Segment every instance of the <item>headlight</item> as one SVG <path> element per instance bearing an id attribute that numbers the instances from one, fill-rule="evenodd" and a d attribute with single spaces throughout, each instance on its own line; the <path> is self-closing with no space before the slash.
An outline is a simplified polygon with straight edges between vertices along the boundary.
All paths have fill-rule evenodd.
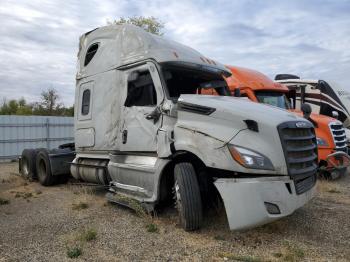
<path id="1" fill-rule="evenodd" d="M 272 162 L 265 156 L 256 152 L 242 147 L 231 145 L 229 143 L 228 147 L 233 159 L 243 166 L 247 168 L 255 169 L 274 170 L 274 168 Z"/>
<path id="2" fill-rule="evenodd" d="M 321 138 L 317 137 L 317 145 L 320 146 L 328 146 L 328 144 L 326 140 Z"/>

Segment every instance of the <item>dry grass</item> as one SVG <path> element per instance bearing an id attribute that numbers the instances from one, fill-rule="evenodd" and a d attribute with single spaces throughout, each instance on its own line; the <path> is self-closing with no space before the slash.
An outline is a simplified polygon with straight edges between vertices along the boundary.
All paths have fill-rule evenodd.
<path id="1" fill-rule="evenodd" d="M 337 194 L 341 193 L 340 187 L 333 181 L 325 180 L 318 180 L 317 185 L 317 190 L 319 194 L 324 195 L 322 194 L 333 193 L 337 193 Z"/>
<path id="2" fill-rule="evenodd" d="M 289 241 L 285 241 L 284 244 L 284 246 L 280 254 L 282 255 L 281 257 L 283 261 L 292 262 L 296 262 L 302 260 L 305 256 L 305 250 L 298 245 Z"/>
<path id="3" fill-rule="evenodd" d="M 223 252 L 225 253 L 220 253 L 219 256 L 225 260 L 239 261 L 248 262 L 262 262 L 265 260 L 263 259 L 258 257 L 247 255 L 236 255 L 231 253 Z"/>
<path id="4" fill-rule="evenodd" d="M 86 209 L 90 206 L 85 202 L 79 202 L 77 203 L 73 203 L 72 205 L 72 209 L 75 210 L 81 210 Z"/>
<path id="5" fill-rule="evenodd" d="M 160 212 L 159 218 L 150 216 L 140 203 L 131 200 L 129 204 L 135 211 L 137 215 L 118 205 L 106 205 L 103 191 L 90 187 L 68 184 L 47 188 L 35 183 L 31 183 L 15 175 L 2 174 L 4 168 L 0 168 L 0 194 L 3 199 L 11 201 L 7 206 L 0 206 L 1 211 L 5 211 L 1 217 L 0 224 L 4 245 L 0 245 L 0 262 L 3 255 L 8 260 L 23 261 L 33 259 L 32 245 L 33 241 L 42 247 L 35 255 L 37 260 L 62 261 L 78 257 L 76 260 L 112 261 L 125 257 L 138 261 L 156 260 L 163 261 L 256 261 L 347 261 L 349 254 L 347 247 L 350 232 L 343 229 L 349 227 L 350 202 L 350 177 L 333 181 L 320 180 L 317 185 L 318 193 L 313 201 L 290 216 L 258 228 L 241 232 L 229 232 L 224 209 L 208 217 L 203 228 L 194 232 L 185 232 L 180 228 L 175 211 Z M 22 197 L 14 198 L 18 191 L 23 196 L 31 192 L 30 203 L 24 203 Z M 88 208 L 83 208 L 78 211 L 72 209 L 73 204 L 81 207 L 80 203 L 88 204 Z M 40 205 L 49 201 L 49 205 Z M 34 219 L 22 219 L 27 216 Z M 3 184 L 1 179 L 5 179 Z"/>

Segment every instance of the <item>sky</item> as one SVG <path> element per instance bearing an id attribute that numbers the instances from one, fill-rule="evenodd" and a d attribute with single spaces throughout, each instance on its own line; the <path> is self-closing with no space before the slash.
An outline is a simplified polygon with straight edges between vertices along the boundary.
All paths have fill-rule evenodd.
<path id="1" fill-rule="evenodd" d="M 151 1 L 119 0 L 79 1 L 67 0 L 63 1 L 45 0 L 18 1 L 0 0 L 0 99 L 18 99 L 22 97 L 31 102 L 40 100 L 40 92 L 49 88 L 55 88 L 61 96 L 61 101 L 67 106 L 74 104 L 75 75 L 79 36 L 90 30 L 107 24 L 107 22 L 121 17 L 140 16 L 154 16 L 165 24 L 164 37 L 190 46 L 208 57 L 224 63 L 258 70 L 272 78 L 278 73 L 293 73 L 305 78 L 333 80 L 350 90 L 350 15 L 350 0 L 296 0 L 292 1 L 254 0 L 205 1 L 201 0 L 189 1 Z"/>

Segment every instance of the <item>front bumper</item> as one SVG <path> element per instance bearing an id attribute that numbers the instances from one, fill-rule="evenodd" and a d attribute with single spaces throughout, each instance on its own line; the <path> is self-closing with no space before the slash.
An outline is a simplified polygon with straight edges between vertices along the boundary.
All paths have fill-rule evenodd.
<path id="1" fill-rule="evenodd" d="M 214 183 L 220 194 L 224 203 L 229 224 L 230 230 L 240 230 L 254 227 L 268 223 L 291 214 L 297 209 L 303 206 L 313 197 L 315 190 L 315 185 L 309 190 L 299 195 L 296 194 L 294 183 L 289 176 L 281 176 L 277 177 L 240 178 L 219 178 Z M 280 214 L 270 214 L 267 209 L 266 203 L 279 207 Z"/>

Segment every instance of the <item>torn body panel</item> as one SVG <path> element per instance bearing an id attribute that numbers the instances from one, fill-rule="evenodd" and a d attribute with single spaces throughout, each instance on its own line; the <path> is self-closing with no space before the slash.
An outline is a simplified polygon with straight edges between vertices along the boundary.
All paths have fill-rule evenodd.
<path id="1" fill-rule="evenodd" d="M 309 201 L 313 197 L 315 190 L 315 186 L 310 190 L 298 195 L 295 189 L 294 182 L 287 176 L 279 176 L 275 177 L 245 178 L 217 179 L 214 183 L 220 194 L 224 203 L 229 224 L 231 230 L 238 230 L 247 229 L 268 223 L 291 214 L 297 209 L 301 207 Z"/>

